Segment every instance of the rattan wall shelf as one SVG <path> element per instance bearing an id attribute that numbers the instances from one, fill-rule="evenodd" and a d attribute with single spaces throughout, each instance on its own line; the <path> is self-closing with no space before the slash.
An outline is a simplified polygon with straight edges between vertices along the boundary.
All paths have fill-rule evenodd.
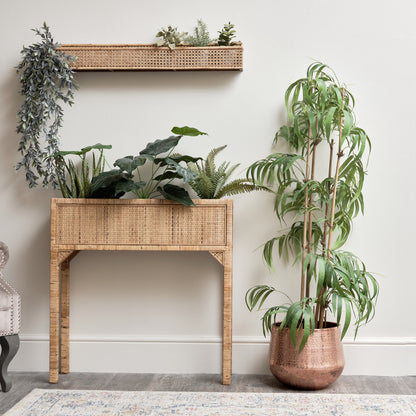
<path id="1" fill-rule="evenodd" d="M 223 384 L 230 384 L 232 368 L 232 240 L 233 205 L 231 200 L 195 200 L 195 206 L 187 207 L 171 201 L 151 199 L 147 200 L 135 199 L 72 199 L 54 198 L 51 202 L 51 247 L 50 280 L 50 363 L 49 382 L 58 383 L 59 373 L 69 373 L 69 279 L 70 262 L 80 251 L 91 250 L 182 251 L 207 251 L 223 266 L 224 276 L 223 309 L 223 347 L 222 378 Z"/>
<path id="2" fill-rule="evenodd" d="M 173 51 L 166 47 L 159 47 L 154 44 L 133 44 L 115 45 L 93 44 L 63 44 L 61 50 L 77 58 L 72 67 L 77 71 L 194 71 L 230 71 L 243 71 L 243 48 L 241 44 L 233 46 L 211 46 L 203 47 L 177 46 Z"/>

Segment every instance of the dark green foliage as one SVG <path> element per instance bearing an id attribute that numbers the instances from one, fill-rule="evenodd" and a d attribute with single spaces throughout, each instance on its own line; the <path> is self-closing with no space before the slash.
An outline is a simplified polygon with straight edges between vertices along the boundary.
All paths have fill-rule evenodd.
<path id="1" fill-rule="evenodd" d="M 177 27 L 168 26 L 168 29 L 162 28 L 155 36 L 162 39 L 157 40 L 157 46 L 168 46 L 172 50 L 178 45 L 182 44 L 185 40 L 187 32 L 179 32 Z"/>
<path id="2" fill-rule="evenodd" d="M 55 164 L 64 167 L 64 175 L 58 176 L 59 187 L 64 198 L 86 198 L 97 197 L 92 193 L 91 186 L 94 177 L 103 172 L 106 162 L 103 153 L 104 149 L 112 149 L 111 145 L 96 144 L 96 145 L 86 147 L 78 151 L 60 151 L 51 156 L 55 161 Z M 78 156 L 80 160 L 80 164 L 75 165 L 71 159 L 64 159 L 68 156 Z M 98 150 L 99 154 L 98 159 L 93 150 Z M 87 156 L 91 151 L 92 157 L 88 161 Z"/>
<path id="3" fill-rule="evenodd" d="M 19 123 L 16 130 L 21 136 L 18 149 L 23 158 L 16 166 L 17 170 L 23 167 L 30 188 L 37 186 L 38 180 L 42 178 L 42 186 L 58 187 L 58 177 L 63 175 L 63 167 L 57 159 L 48 157 L 59 151 L 59 130 L 63 122 L 63 111 L 62 104 L 73 104 L 74 92 L 77 87 L 73 78 L 73 72 L 70 65 L 74 58 L 59 51 L 59 44 L 54 42 L 48 27 L 45 22 L 42 28 L 34 30 L 37 35 L 41 37 L 41 41 L 21 50 L 22 60 L 16 69 L 20 77 L 21 88 L 20 94 L 24 96 L 24 101 L 18 112 Z"/>
<path id="4" fill-rule="evenodd" d="M 114 164 L 115 169 L 103 172 L 93 178 L 91 186 L 92 197 L 101 198 L 119 198 L 127 192 L 131 192 L 139 198 L 151 198 L 159 196 L 188 205 L 194 205 L 187 191 L 180 186 L 172 184 L 173 180 L 177 179 L 183 183 L 190 183 L 196 176 L 186 165 L 186 163 L 195 163 L 202 158 L 194 158 L 190 156 L 176 155 L 172 152 L 183 136 L 207 135 L 194 128 L 186 127 L 173 127 L 172 132 L 180 135 L 171 136 L 166 139 L 152 141 L 136 156 L 129 155 L 119 159 Z M 149 178 L 143 178 L 143 173 L 140 168 L 147 164 L 151 166 Z M 135 181 L 135 174 L 137 174 L 138 181 Z"/>
<path id="5" fill-rule="evenodd" d="M 193 46 L 200 47 L 207 46 L 210 42 L 214 42 L 214 40 L 210 38 L 210 35 L 208 31 L 207 27 L 205 23 L 202 19 L 198 19 L 197 24 L 197 25 L 194 29 L 194 33 L 186 38 L 186 42 Z"/>
<path id="6" fill-rule="evenodd" d="M 230 162 L 224 162 L 217 168 L 215 164 L 215 158 L 218 153 L 223 150 L 226 146 L 222 146 L 214 149 L 209 153 L 205 161 L 196 162 L 192 161 L 188 161 L 188 168 L 194 175 L 193 179 L 190 181 L 190 185 L 200 198 L 207 199 L 219 199 L 228 196 L 259 190 L 268 190 L 268 188 L 258 185 L 250 179 L 236 179 L 230 182 L 228 180 L 239 164 L 230 166 Z"/>
<path id="7" fill-rule="evenodd" d="M 232 39 L 236 37 L 233 23 L 232 25 L 230 21 L 228 24 L 224 24 L 224 26 L 222 30 L 218 32 L 219 34 L 218 40 L 218 44 L 221 46 L 229 46 L 233 44 Z"/>
<path id="8" fill-rule="evenodd" d="M 263 332 L 270 332 L 278 313 L 283 313 L 284 317 L 280 328 L 290 327 L 293 342 L 296 329 L 303 328 L 304 334 L 299 349 L 303 348 L 309 335 L 316 328 L 324 328 L 327 317 L 326 310 L 332 311 L 341 327 L 344 336 L 353 318 L 357 332 L 360 325 L 366 323 L 373 317 L 378 291 L 378 285 L 373 275 L 367 271 L 364 263 L 351 253 L 339 250 L 346 242 L 352 229 L 352 219 L 364 211 L 364 202 L 362 193 L 367 155 L 372 147 L 365 131 L 356 125 L 353 111 L 354 99 L 350 92 L 340 84 L 332 70 L 322 63 L 314 63 L 308 67 L 306 76 L 290 85 L 284 98 L 290 124 L 280 127 L 274 141 L 283 140 L 290 145 L 293 153 L 274 153 L 252 164 L 247 171 L 247 177 L 264 186 L 275 187 L 275 199 L 274 208 L 277 218 L 282 222 L 290 221 L 292 226 L 264 244 L 263 257 L 268 267 L 273 268 L 273 258 L 276 251 L 279 257 L 290 258 L 302 263 L 302 283 L 307 287 L 301 293 L 299 301 L 269 308 L 263 316 Z M 246 302 L 250 310 L 260 309 L 268 297 L 277 290 L 259 285 L 247 291 Z M 325 164 L 330 175 L 319 178 L 312 176 L 311 164 L 315 156 L 317 165 L 322 164 L 322 155 L 332 155 L 332 159 L 327 157 Z M 316 150 L 325 146 L 329 147 L 327 153 Z M 315 296 L 309 296 L 309 289 Z M 335 237 L 332 242 L 332 231 Z"/>

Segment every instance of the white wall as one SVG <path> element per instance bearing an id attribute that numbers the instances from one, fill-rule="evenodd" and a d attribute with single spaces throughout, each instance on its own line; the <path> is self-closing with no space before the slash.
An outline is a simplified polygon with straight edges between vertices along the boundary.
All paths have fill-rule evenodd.
<path id="1" fill-rule="evenodd" d="M 74 149 L 98 142 L 113 144 L 108 160 L 138 151 L 150 140 L 167 137 L 172 126 L 188 124 L 210 133 L 207 138 L 184 139 L 180 150 L 203 156 L 214 146 L 229 144 L 220 157 L 246 166 L 269 153 L 274 133 L 285 120 L 283 95 L 288 84 L 302 76 L 314 58 L 331 65 L 357 98 L 356 110 L 360 125 L 368 131 L 374 146 L 365 186 L 366 216 L 357 220 L 348 248 L 364 259 L 370 271 L 380 272 L 380 295 L 375 319 L 359 333 L 357 341 L 346 339 L 347 374 L 416 374 L 416 321 L 414 317 L 415 282 L 413 237 L 415 230 L 413 218 L 416 199 L 412 184 L 416 141 L 413 136 L 415 83 L 414 78 L 416 30 L 414 23 L 416 3 L 410 0 L 386 1 L 283 0 L 135 1 L 13 1 L 0 0 L 0 32 L 2 40 L 0 66 L 0 238 L 10 246 L 11 257 L 5 274 L 23 296 L 22 347 L 11 368 L 18 370 L 48 370 L 49 200 L 58 194 L 50 190 L 27 188 L 22 173 L 15 173 L 13 167 L 18 160 L 15 115 L 21 102 L 15 70 L 21 47 L 37 41 L 31 29 L 47 21 L 56 39 L 63 43 L 150 43 L 159 27 L 171 24 L 189 32 L 201 16 L 213 34 L 231 19 L 245 48 L 243 73 L 102 73 L 76 74 L 80 86 L 74 107 L 66 109 L 61 148 Z M 221 269 L 207 253 L 83 253 L 72 262 L 71 299 L 71 366 L 74 371 L 191 372 L 220 372 L 221 294 Z M 235 198 L 234 299 L 234 373 L 267 373 L 267 345 L 261 335 L 259 316 L 248 312 L 244 304 L 244 292 L 255 283 L 272 283 L 296 297 L 296 274 L 287 265 L 278 265 L 279 279 L 269 273 L 261 262 L 261 251 L 256 249 L 280 228 L 272 212 L 272 198 L 266 194 L 255 194 Z"/>

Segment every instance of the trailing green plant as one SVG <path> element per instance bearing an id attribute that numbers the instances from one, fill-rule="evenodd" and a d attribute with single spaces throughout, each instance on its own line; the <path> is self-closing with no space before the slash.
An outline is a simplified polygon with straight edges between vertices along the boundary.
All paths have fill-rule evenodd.
<path id="1" fill-rule="evenodd" d="M 232 174 L 240 164 L 230 166 L 230 162 L 224 162 L 216 168 L 215 162 L 215 158 L 218 153 L 227 147 L 226 145 L 221 147 L 215 148 L 209 152 L 206 160 L 201 160 L 197 162 L 187 162 L 188 167 L 195 175 L 194 179 L 189 184 L 199 197 L 205 199 L 219 199 L 228 196 L 260 190 L 267 190 L 267 188 L 255 184 L 252 180 L 245 178 L 234 179 L 230 182 L 228 182 Z"/>
<path id="2" fill-rule="evenodd" d="M 296 330 L 303 327 L 303 339 L 298 347 L 301 351 L 314 328 L 324 328 L 330 312 L 342 328 L 342 338 L 353 321 L 356 335 L 359 327 L 373 318 L 378 291 L 377 281 L 357 256 L 341 249 L 351 232 L 353 218 L 364 211 L 363 188 L 366 161 L 370 150 L 370 141 L 365 131 L 357 125 L 353 110 L 355 98 L 337 79 L 333 71 L 324 64 L 314 63 L 308 67 L 306 77 L 293 82 L 286 91 L 285 102 L 290 124 L 280 128 L 274 141 L 283 140 L 292 147 L 292 153 L 274 153 L 250 166 L 246 176 L 259 184 L 275 187 L 274 211 L 281 222 L 292 222 L 290 227 L 264 244 L 263 257 L 269 267 L 273 269 L 273 257 L 275 253 L 284 258 L 292 258 L 301 263 L 300 294 L 299 300 L 268 308 L 262 318 L 264 335 L 270 331 L 279 314 L 284 314 L 280 329 L 289 328 L 294 345 Z M 247 290 L 246 303 L 250 310 L 261 309 L 271 294 L 278 292 L 274 287 L 259 285 Z M 324 166 L 326 157 L 327 174 L 318 175 L 318 167 Z"/>
<path id="3" fill-rule="evenodd" d="M 234 24 L 231 24 L 231 22 L 227 23 L 229 24 L 224 24 L 224 26 L 222 30 L 218 32 L 219 34 L 218 41 L 218 45 L 223 46 L 229 46 L 233 44 L 232 40 L 236 35 L 235 36 L 236 31 L 234 29 Z"/>
<path id="4" fill-rule="evenodd" d="M 92 179 L 104 171 L 106 160 L 104 156 L 104 150 L 113 148 L 111 145 L 103 145 L 99 143 L 94 145 L 83 148 L 79 151 L 60 151 L 51 156 L 57 165 L 63 166 L 67 177 L 58 176 L 59 187 L 64 198 L 89 198 L 93 197 L 91 187 Z M 80 164 L 76 164 L 70 159 L 65 158 L 69 156 L 78 156 L 80 160 Z M 89 161 L 88 158 L 90 151 L 93 154 Z M 98 150 L 98 156 L 95 155 L 94 150 Z"/>
<path id="5" fill-rule="evenodd" d="M 183 44 L 188 33 L 186 32 L 179 32 L 177 27 L 168 26 L 167 29 L 163 28 L 156 34 L 156 38 L 162 38 L 157 41 L 157 46 L 168 46 L 171 51 L 177 46 Z"/>
<path id="6" fill-rule="evenodd" d="M 42 38 L 40 42 L 21 49 L 22 59 L 17 68 L 17 72 L 20 76 L 21 87 L 20 92 L 25 98 L 18 112 L 19 123 L 18 121 L 17 131 L 21 136 L 18 149 L 23 158 L 16 166 L 16 170 L 23 168 L 30 188 L 37 186 L 38 180 L 42 179 L 43 186 L 51 185 L 55 189 L 58 185 L 58 177 L 63 174 L 63 167 L 59 165 L 55 166 L 55 159 L 48 157 L 59 151 L 59 130 L 63 122 L 63 110 L 61 103 L 73 105 L 74 91 L 78 88 L 73 78 L 73 71 L 70 64 L 75 59 L 59 50 L 60 44 L 54 42 L 53 37 L 45 22 L 41 29 L 34 29 L 35 33 Z"/>
<path id="7" fill-rule="evenodd" d="M 187 43 L 188 43 L 193 46 L 201 47 L 206 46 L 210 43 L 215 41 L 216 40 L 210 38 L 210 35 L 208 31 L 207 26 L 203 20 L 202 19 L 198 19 L 197 21 L 197 25 L 194 29 L 193 35 L 190 35 L 185 39 Z"/>
<path id="8" fill-rule="evenodd" d="M 171 130 L 174 135 L 162 140 L 157 140 L 148 144 L 137 156 L 130 155 L 119 159 L 114 163 L 115 169 L 103 172 L 92 179 L 91 188 L 91 196 L 97 198 L 119 198 L 127 192 L 131 192 L 139 198 L 152 198 L 161 196 L 167 199 L 179 202 L 185 205 L 194 205 L 187 191 L 182 187 L 171 182 L 177 179 L 183 183 L 189 183 L 197 176 L 185 164 L 191 162 L 195 163 L 202 158 L 174 154 L 174 150 L 183 136 L 197 136 L 206 134 L 194 128 L 186 127 L 175 127 Z M 147 170 L 145 165 L 150 165 Z"/>

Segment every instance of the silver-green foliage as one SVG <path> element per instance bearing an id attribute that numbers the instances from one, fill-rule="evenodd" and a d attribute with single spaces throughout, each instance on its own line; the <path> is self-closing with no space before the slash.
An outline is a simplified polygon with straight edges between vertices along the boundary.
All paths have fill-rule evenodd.
<path id="1" fill-rule="evenodd" d="M 200 47 L 207 46 L 210 42 L 214 42 L 215 40 L 210 38 L 210 35 L 208 31 L 207 27 L 205 23 L 202 19 L 198 19 L 197 21 L 197 25 L 194 29 L 194 31 L 193 35 L 189 35 L 186 39 L 186 42 L 193 46 Z"/>
<path id="2" fill-rule="evenodd" d="M 157 42 L 157 46 L 168 46 L 172 50 L 178 45 L 182 44 L 185 40 L 188 33 L 186 32 L 179 32 L 177 27 L 173 27 L 169 25 L 167 28 L 168 29 L 162 28 L 156 35 L 157 38 L 161 38 Z"/>
<path id="3" fill-rule="evenodd" d="M 255 184 L 252 180 L 245 178 L 234 179 L 230 182 L 228 182 L 232 174 L 240 164 L 230 166 L 230 162 L 224 162 L 217 167 L 215 164 L 215 156 L 226 147 L 226 145 L 211 150 L 205 161 L 200 161 L 196 163 L 188 162 L 188 168 L 195 174 L 195 178 L 190 183 L 192 188 L 200 198 L 207 199 L 219 199 L 225 197 L 258 190 L 267 190 L 267 188 Z"/>
<path id="4" fill-rule="evenodd" d="M 92 179 L 104 171 L 106 161 L 103 152 L 106 149 L 111 149 L 112 145 L 103 145 L 99 143 L 95 145 L 83 148 L 79 151 L 59 151 L 52 156 L 57 164 L 64 167 L 65 175 L 58 175 L 59 187 L 64 198 L 90 198 L 94 196 L 91 189 Z M 67 156 L 78 156 L 80 160 L 80 164 L 76 164 Z M 94 150 L 98 150 L 99 157 L 96 157 Z M 90 152 L 92 153 L 92 157 L 88 158 Z"/>
<path id="5" fill-rule="evenodd" d="M 21 136 L 18 149 L 23 159 L 17 164 L 16 169 L 24 168 L 29 187 L 35 187 L 41 177 L 43 186 L 51 185 L 55 189 L 58 185 L 57 173 L 62 176 L 62 166 L 55 167 L 55 159 L 48 157 L 59 151 L 59 138 L 58 133 L 63 121 L 63 111 L 62 104 L 73 104 L 74 92 L 77 87 L 73 78 L 73 72 L 70 65 L 74 58 L 62 52 L 58 49 L 60 45 L 54 41 L 48 27 L 45 22 L 41 29 L 34 29 L 35 33 L 41 37 L 41 41 L 21 50 L 22 60 L 17 67 L 21 85 L 20 94 L 24 96 L 24 101 L 19 110 L 18 114 L 19 122 L 16 130 Z"/>
<path id="6" fill-rule="evenodd" d="M 301 351 L 313 329 L 325 327 L 329 310 L 334 315 L 338 324 L 342 324 L 342 336 L 344 336 L 351 322 L 355 323 L 356 328 L 372 319 L 378 292 L 378 285 L 373 275 L 368 272 L 363 262 L 352 253 L 340 250 L 350 235 L 353 218 L 364 211 L 363 188 L 366 161 L 370 148 L 370 141 L 364 130 L 357 126 L 353 110 L 354 98 L 346 88 L 340 84 L 332 70 L 322 63 L 314 63 L 308 68 L 306 76 L 290 85 L 284 97 L 289 118 L 289 125 L 281 127 L 274 140 L 282 139 L 292 147 L 292 153 L 274 153 L 250 166 L 246 176 L 261 184 L 275 187 L 274 209 L 278 219 L 284 223 L 293 223 L 288 229 L 264 243 L 263 259 L 273 269 L 273 257 L 276 251 L 280 258 L 293 258 L 301 263 L 300 301 L 274 306 L 267 309 L 262 318 L 264 334 L 270 331 L 279 313 L 284 315 L 280 328 L 289 327 L 294 344 L 297 329 L 304 328 L 303 338 L 299 346 Z M 250 310 L 261 309 L 270 295 L 277 291 L 272 287 L 259 285 L 250 289 L 246 295 L 246 304 Z M 326 166 L 328 174 L 318 178 L 314 166 Z"/>

